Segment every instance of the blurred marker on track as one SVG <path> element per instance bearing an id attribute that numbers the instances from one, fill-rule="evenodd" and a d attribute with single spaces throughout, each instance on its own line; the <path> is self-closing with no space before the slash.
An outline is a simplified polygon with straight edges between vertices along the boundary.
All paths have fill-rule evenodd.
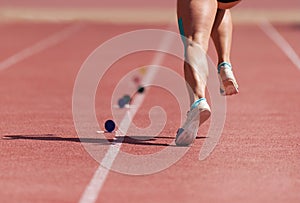
<path id="1" fill-rule="evenodd" d="M 79 202 L 82 203 L 92 203 L 96 202 L 96 201 L 108 174 L 110 170 L 102 166 L 107 166 L 111 167 L 118 154 L 121 147 L 125 135 L 131 123 L 134 116 L 144 100 L 145 94 L 138 94 L 132 104 L 137 108 L 129 108 L 119 125 L 119 129 L 116 133 L 116 137 L 119 138 L 118 142 L 114 142 L 109 148 L 97 170 L 95 172 L 93 177 L 90 182 L 87 186 Z M 153 80 L 157 71 L 157 68 L 150 68 L 145 75 L 142 81 L 144 85 L 150 84 Z M 172 42 L 166 35 L 162 40 L 160 46 L 166 49 L 171 46 Z M 158 65 L 161 63 L 165 56 L 161 54 L 157 54 L 153 60 L 151 64 Z"/>

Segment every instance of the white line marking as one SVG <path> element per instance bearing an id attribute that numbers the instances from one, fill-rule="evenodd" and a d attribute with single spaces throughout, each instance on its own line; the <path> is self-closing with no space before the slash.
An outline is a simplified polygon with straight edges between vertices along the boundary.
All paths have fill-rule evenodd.
<path id="1" fill-rule="evenodd" d="M 300 71 L 300 59 L 299 57 L 294 50 L 286 40 L 280 34 L 269 21 L 266 20 L 266 21 L 260 24 L 260 27 L 271 40 L 279 47 L 294 64 Z"/>
<path id="2" fill-rule="evenodd" d="M 77 31 L 82 27 L 82 24 L 73 24 L 54 34 L 42 40 L 27 48 L 26 48 L 10 57 L 0 63 L 0 71 L 1 71 L 8 68 L 17 63 L 33 55 L 59 43 L 66 39 L 72 34 Z"/>
<path id="3" fill-rule="evenodd" d="M 116 133 L 116 136 L 119 136 L 118 141 L 111 145 L 110 146 L 101 163 L 98 168 L 95 172 L 93 177 L 87 187 L 78 203 L 95 203 L 104 183 L 108 174 L 109 170 L 101 165 L 103 165 L 111 167 L 115 159 L 118 154 L 121 147 L 124 136 L 126 133 L 131 123 L 134 116 L 144 100 L 145 94 L 140 94 L 136 96 L 133 104 L 137 108 L 132 108 L 127 111 L 124 117 L 121 122 L 119 128 L 123 130 Z M 149 68 L 145 76 L 143 79 L 142 84 L 150 84 L 154 77 L 157 71 L 157 68 Z M 164 49 L 168 48 L 171 44 L 171 39 L 166 36 L 162 39 L 161 47 Z M 163 61 L 164 55 L 162 54 L 157 54 L 154 58 L 151 64 L 158 65 Z"/>

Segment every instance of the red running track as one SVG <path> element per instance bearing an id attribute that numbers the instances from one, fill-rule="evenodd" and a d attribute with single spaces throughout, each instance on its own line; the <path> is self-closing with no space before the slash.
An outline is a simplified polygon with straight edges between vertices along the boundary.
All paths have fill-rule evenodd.
<path id="1" fill-rule="evenodd" d="M 97 202 L 115 202 L 124 201 L 129 202 L 152 201 L 167 202 L 179 201 L 194 202 L 299 202 L 299 155 L 299 126 L 297 122 L 300 118 L 299 96 L 300 88 L 297 82 L 300 75 L 299 71 L 275 44 L 255 25 L 236 26 L 235 35 L 240 37 L 233 43 L 233 56 L 235 69 L 241 88 L 241 93 L 237 96 L 228 98 L 227 120 L 221 139 L 213 153 L 205 161 L 198 161 L 198 153 L 205 139 L 197 139 L 194 145 L 181 160 L 166 170 L 153 175 L 137 177 L 110 172 L 101 191 Z M 135 26 L 118 26 L 86 24 L 78 32 L 73 34 L 66 40 L 26 59 L 2 71 L 0 75 L 1 95 L 1 137 L 1 160 L 0 164 L 1 178 L 0 190 L 2 202 L 78 202 L 98 165 L 87 153 L 81 145 L 74 130 L 71 111 L 71 100 L 73 84 L 77 73 L 82 63 L 92 50 L 104 41 L 117 34 L 139 28 Z M 10 47 L 6 52 L 1 52 L 1 60 L 56 32 L 69 25 L 49 24 L 22 24 L 1 25 L 2 47 Z M 154 141 L 148 141 L 149 145 L 126 143 L 122 146 L 124 150 L 133 153 L 157 151 L 164 147 L 158 144 L 169 143 L 177 127 L 176 123 L 177 117 L 175 113 L 168 120 L 168 127 L 163 131 L 160 138 Z M 300 31 L 291 26 L 276 26 L 282 35 L 296 47 L 295 33 Z M 98 108 L 99 119 L 106 119 L 110 114 L 108 109 Z M 142 108 L 139 114 L 141 126 L 146 125 L 148 121 Z M 160 104 L 166 108 L 176 107 L 175 103 L 160 100 Z M 151 105 L 157 101 L 153 95 L 145 99 L 145 106 Z M 158 98 L 169 98 L 168 94 L 157 90 Z M 138 64 L 151 59 L 139 57 Z M 205 134 L 208 126 L 203 126 L 200 136 Z M 180 63 L 171 67 L 180 71 Z M 117 79 L 123 73 L 115 73 Z M 103 105 L 110 101 L 104 100 Z M 109 94 L 109 89 L 103 94 Z M 169 123 L 175 119 L 175 124 Z"/>
<path id="2" fill-rule="evenodd" d="M 198 161 L 199 151 L 206 138 L 200 138 L 206 135 L 209 122 L 201 128 L 199 135 L 193 146 L 181 160 L 168 169 L 156 174 L 147 176 L 131 176 L 110 172 L 97 198 L 97 202 L 255 202 L 300 202 L 300 177 L 299 172 L 300 144 L 299 125 L 300 113 L 299 98 L 300 88 L 298 84 L 300 73 L 297 68 L 284 53 L 262 30 L 258 25 L 236 25 L 232 59 L 241 90 L 240 95 L 228 98 L 227 107 L 226 124 L 220 141 L 211 155 L 205 161 Z M 1 115 L 0 128 L 1 134 L 0 145 L 1 149 L 0 164 L 0 202 L 78 202 L 99 165 L 84 149 L 76 134 L 72 118 L 72 94 L 75 78 L 83 62 L 96 47 L 113 36 L 129 31 L 146 27 L 130 25 L 88 24 L 78 24 L 78 30 L 71 33 L 67 38 L 0 71 Z M 152 105 L 157 104 L 163 107 L 169 115 L 167 125 L 158 139 L 139 143 L 128 141 L 123 143 L 121 150 L 134 154 L 152 153 L 162 149 L 171 142 L 179 123 L 177 105 L 168 93 L 155 89 L 150 89 L 134 121 L 141 127 L 149 124 L 147 112 Z M 48 37 L 72 25 L 68 24 L 26 23 L 0 24 L 0 62 Z M 151 62 L 153 57 L 152 53 L 130 56 L 116 63 L 111 73 L 113 77 L 106 78 L 100 85 L 105 90 L 97 94 L 97 115 L 100 123 L 110 117 L 109 100 L 113 86 L 128 70 Z M 298 39 L 300 29 L 298 25 L 287 24 L 274 26 L 299 56 L 300 50 Z M 175 58 L 162 63 L 182 74 L 181 65 Z"/>

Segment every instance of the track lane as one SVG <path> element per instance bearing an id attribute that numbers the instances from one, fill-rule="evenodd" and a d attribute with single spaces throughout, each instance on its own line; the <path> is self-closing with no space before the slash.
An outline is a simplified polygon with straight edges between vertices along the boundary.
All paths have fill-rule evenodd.
<path id="1" fill-rule="evenodd" d="M 229 98 L 227 124 L 221 141 L 211 157 L 203 162 L 194 162 L 198 157 L 199 148 L 204 141 L 200 139 L 196 141 L 196 145 L 185 158 L 176 164 L 169 170 L 152 176 L 140 177 L 131 177 L 111 172 L 103 190 L 99 195 L 99 202 L 129 201 L 138 202 L 142 199 L 149 202 L 158 201 L 174 202 L 174 198 L 179 201 L 195 200 L 256 202 L 299 202 L 299 178 L 299 128 L 294 121 L 299 120 L 299 86 L 295 85 L 298 81 L 299 75 L 290 62 L 267 37 L 262 34 L 257 27 L 239 26 L 235 29 L 240 41 L 234 41 L 234 64 L 240 80 L 242 93 L 237 97 Z M 89 157 L 77 142 L 71 118 L 70 103 L 71 91 L 76 72 L 87 55 L 99 43 L 118 33 L 140 27 L 136 26 L 129 28 L 93 24 L 86 31 L 62 44 L 17 65 L 15 69 L 7 70 L 1 77 L 1 86 L 6 88 L 1 90 L 2 100 L 2 116 L 7 119 L 1 121 L 1 134 L 6 135 L 19 135 L 35 139 L 1 140 L 1 160 L 0 164 L 1 178 L 6 184 L 0 184 L 2 200 L 6 198 L 16 202 L 21 200 L 29 202 L 38 201 L 77 201 L 97 167 L 96 163 Z M 26 46 L 35 40 L 28 37 L 25 44 L 13 50 L 9 53 Z M 293 38 L 287 34 L 285 36 L 298 51 Z M 52 141 L 50 133 L 65 139 Z M 176 127 L 162 134 L 166 137 L 171 135 Z M 105 117 L 109 112 L 98 112 Z M 242 46 L 240 42 L 252 41 Z M 71 50 L 67 54 L 62 50 Z M 4 59 L 10 54 L 2 55 Z M 249 63 L 249 55 L 253 59 Z M 83 38 L 85 46 L 81 44 Z M 253 86 L 253 79 L 257 84 Z M 38 34 L 41 31 L 35 28 Z M 187 169 L 193 172 L 186 173 Z"/>
<path id="2" fill-rule="evenodd" d="M 92 25 L 71 36 L 65 41 L 30 57 L 1 72 L 0 76 L 1 90 L 1 117 L 6 119 L 0 121 L 1 137 L 0 141 L 1 149 L 0 173 L 1 179 L 1 201 L 20 202 L 38 202 L 43 201 L 48 202 L 77 201 L 97 167 L 97 163 L 84 151 L 77 137 L 73 124 L 71 107 L 73 86 L 76 75 L 82 63 L 97 45 L 116 34 L 133 28 L 116 28 L 103 33 L 103 26 Z M 40 30 L 40 24 L 31 27 L 32 32 Z M 15 27 L 12 26 L 10 32 L 14 33 Z"/>
<path id="3" fill-rule="evenodd" d="M 195 146 L 189 151 L 183 159 L 167 170 L 151 176 L 132 177 L 111 172 L 99 196 L 98 202 L 113 202 L 120 201 L 125 199 L 130 202 L 137 202 L 141 199 L 146 202 L 160 201 L 165 202 L 171 202 L 175 199 L 179 201 L 196 202 L 214 202 L 218 201 L 227 202 L 297 202 L 300 198 L 297 192 L 299 188 L 299 176 L 297 172 L 300 167 L 297 161 L 300 155 L 299 146 L 300 138 L 298 134 L 299 128 L 294 124 L 299 117 L 298 94 L 300 87 L 295 85 L 300 75 L 283 53 L 264 34 L 257 26 L 237 26 L 235 30 L 235 35 L 239 36 L 239 42 L 234 42 L 233 53 L 233 58 L 241 88 L 240 96 L 228 98 L 228 108 L 226 125 L 220 142 L 215 150 L 209 158 L 201 162 L 198 161 L 198 152 L 204 140 L 196 140 Z M 256 48 L 260 44 L 265 44 L 265 47 Z M 251 62 L 244 63 L 249 60 L 249 56 L 253 57 Z M 281 69 L 281 64 L 285 64 L 285 69 Z M 282 76 L 289 79 L 285 81 Z M 170 120 L 176 119 L 171 117 Z"/>

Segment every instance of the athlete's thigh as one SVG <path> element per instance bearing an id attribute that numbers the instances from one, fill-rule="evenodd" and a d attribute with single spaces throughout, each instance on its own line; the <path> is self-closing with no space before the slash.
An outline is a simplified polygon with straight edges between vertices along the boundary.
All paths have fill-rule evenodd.
<path id="1" fill-rule="evenodd" d="M 217 10 L 217 0 L 178 0 L 177 5 L 177 11 L 179 23 L 182 22 L 183 30 L 185 36 L 205 46 L 207 45 Z"/>

